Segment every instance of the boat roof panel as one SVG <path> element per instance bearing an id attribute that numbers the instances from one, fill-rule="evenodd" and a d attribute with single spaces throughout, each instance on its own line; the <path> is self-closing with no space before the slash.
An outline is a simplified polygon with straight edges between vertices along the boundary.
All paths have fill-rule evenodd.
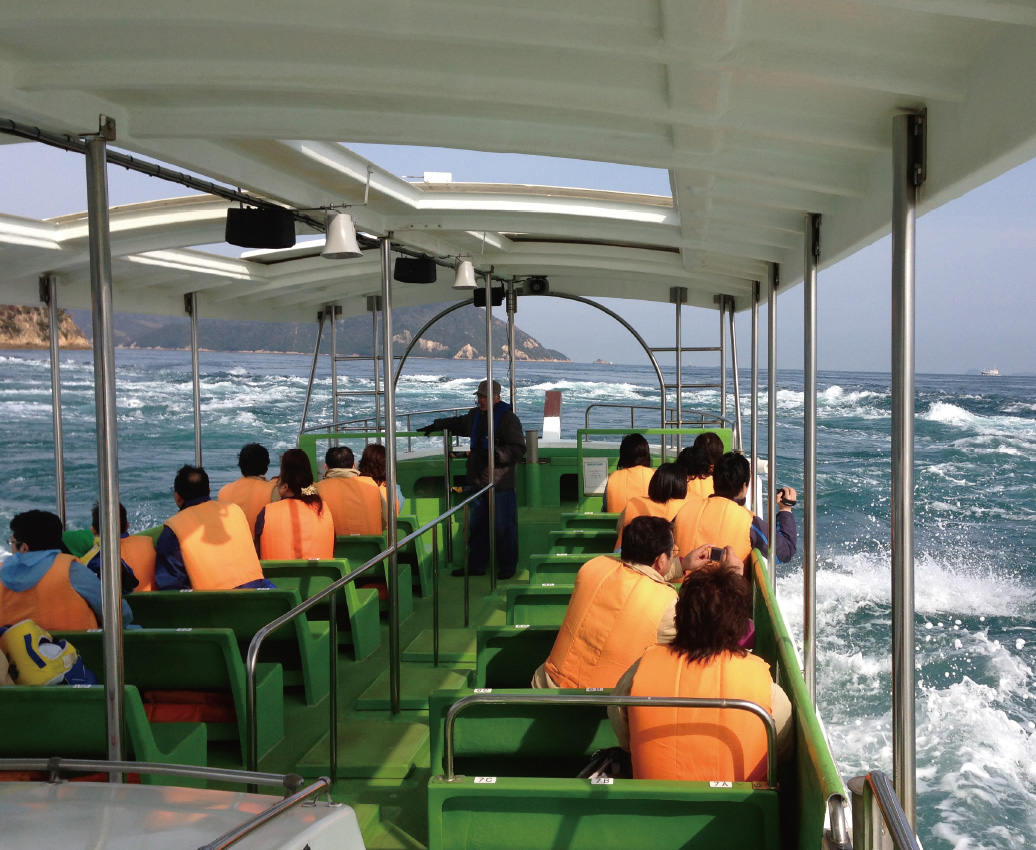
<path id="1" fill-rule="evenodd" d="M 1036 6 L 1024 0 L 571 0 L 567 3 L 457 0 L 390 0 L 377 4 L 320 0 L 288 6 L 268 0 L 194 0 L 173 6 L 117 0 L 29 4 L 0 0 L 0 117 L 70 135 L 94 132 L 102 112 L 117 121 L 117 146 L 299 209 L 348 203 L 360 229 L 439 256 L 476 255 L 478 266 L 508 276 L 546 275 L 557 293 L 669 300 L 671 286 L 687 287 L 689 303 L 710 307 L 716 294 L 733 295 L 740 310 L 771 262 L 781 263 L 782 287 L 801 279 L 805 215 L 823 215 L 822 266 L 834 263 L 888 232 L 891 206 L 891 123 L 897 111 L 928 109 L 928 180 L 922 190 L 921 211 L 940 205 L 1036 154 Z M 198 290 L 202 315 L 249 318 L 312 319 L 321 303 L 336 301 L 347 315 L 365 311 L 366 295 L 381 291 L 377 252 L 356 261 L 323 261 L 312 250 L 229 259 L 190 249 L 221 241 L 226 201 L 198 197 L 114 211 L 115 309 L 183 314 L 182 293 Z M 667 169 L 673 197 L 540 186 L 408 182 L 342 146 L 351 143 L 405 144 L 573 158 Z M 66 307 L 88 302 L 85 226 L 81 216 L 34 223 L 4 215 L 0 220 L 0 247 L 11 264 L 0 273 L 0 301 L 36 304 L 38 274 L 56 271 Z M 453 300 L 450 274 L 444 269 L 435 285 L 396 287 L 400 304 Z M 370 204 L 361 207 L 370 173 Z M 317 235 L 300 224 L 299 237 Z"/>

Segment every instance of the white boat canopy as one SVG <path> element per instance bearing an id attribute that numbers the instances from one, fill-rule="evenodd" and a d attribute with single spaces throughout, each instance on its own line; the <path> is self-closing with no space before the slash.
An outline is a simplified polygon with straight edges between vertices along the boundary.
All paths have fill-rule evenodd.
<path id="1" fill-rule="evenodd" d="M 108 0 L 29 3 L 0 0 L 0 118 L 71 136 L 96 132 L 100 113 L 115 118 L 116 146 L 297 209 L 361 203 L 370 173 L 369 205 L 350 208 L 360 230 L 438 257 L 475 255 L 476 265 L 506 277 L 546 276 L 553 292 L 670 301 L 670 287 L 686 287 L 691 305 L 712 306 L 716 294 L 732 295 L 739 310 L 749 306 L 753 281 L 767 279 L 768 263 L 779 262 L 783 286 L 802 279 L 804 215 L 823 215 L 822 265 L 830 265 L 890 231 L 892 118 L 899 111 L 927 108 L 928 169 L 919 211 L 939 205 L 1036 155 L 1036 4 L 1023 0 L 573 0 L 564 3 L 421 0 L 379 2 L 215 0 L 162 4 Z M 322 236 L 300 224 L 297 248 L 228 258 L 189 248 L 223 241 L 225 200 L 196 196 L 114 209 L 111 218 L 115 309 L 183 315 L 183 293 L 196 292 L 204 317 L 312 320 L 322 304 L 340 303 L 346 316 L 367 311 L 366 296 L 380 292 L 380 258 L 375 249 L 356 261 L 321 259 Z M 351 151 L 342 142 L 423 145 L 587 159 L 668 169 L 673 197 L 536 186 L 406 182 Z M 0 302 L 38 304 L 38 276 L 56 273 L 62 306 L 88 306 L 89 276 L 86 215 L 36 221 L 0 214 Z M 435 285 L 397 287 L 397 306 L 453 300 L 452 273 L 442 268 Z"/>

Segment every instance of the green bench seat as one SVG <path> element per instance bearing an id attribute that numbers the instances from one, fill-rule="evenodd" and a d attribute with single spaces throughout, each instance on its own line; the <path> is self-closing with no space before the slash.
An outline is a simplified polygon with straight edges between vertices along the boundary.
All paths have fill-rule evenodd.
<path id="1" fill-rule="evenodd" d="M 576 575 L 581 567 L 598 555 L 558 553 L 531 555 L 529 559 L 529 583 L 534 585 L 547 583 L 560 584 L 574 584 Z"/>
<path id="2" fill-rule="evenodd" d="M 574 587 L 571 583 L 567 585 L 512 585 L 507 588 L 506 625 L 516 625 L 559 626 L 563 621 Z"/>
<path id="3" fill-rule="evenodd" d="M 244 663 L 234 635 L 229 629 L 129 629 L 123 632 L 123 681 L 141 690 L 185 690 L 230 693 L 236 714 L 236 723 L 206 723 L 208 740 L 239 740 L 243 760 L 247 753 L 246 677 Z M 256 695 L 258 751 L 261 757 L 284 738 L 283 675 L 280 664 L 260 663 L 257 668 Z M 102 631 L 93 630 L 85 632 L 64 632 L 59 635 L 70 641 L 88 666 L 100 679 L 105 669 Z"/>
<path id="4" fill-rule="evenodd" d="M 336 606 L 339 646 L 351 646 L 356 660 L 363 660 L 377 649 L 381 642 L 378 596 L 374 588 L 358 587 L 352 582 L 345 586 Z M 352 567 L 347 560 L 299 560 L 261 561 L 264 576 L 282 589 L 297 590 L 302 599 L 308 599 L 348 573 Z M 329 616 L 329 606 L 322 602 L 308 612 L 313 620 L 326 620 Z"/>
<path id="5" fill-rule="evenodd" d="M 347 559 L 351 569 L 356 569 L 369 561 L 385 550 L 387 545 L 385 535 L 338 535 L 335 539 L 334 555 L 336 559 Z M 397 558 L 397 573 L 399 589 L 399 617 L 402 622 L 413 612 L 413 594 L 411 565 Z M 382 561 L 380 574 L 375 566 L 359 579 L 360 587 L 367 581 L 374 582 L 388 586 L 388 558 Z M 388 602 L 386 598 L 381 600 L 380 608 L 382 612 L 388 612 Z"/>
<path id="6" fill-rule="evenodd" d="M 616 513 L 582 511 L 584 512 L 570 512 L 562 513 L 562 523 L 565 530 L 575 529 L 598 530 L 615 530 L 620 514 Z"/>
<path id="7" fill-rule="evenodd" d="M 129 601 L 134 614 L 134 622 L 146 628 L 230 628 L 236 637 L 242 658 L 247 658 L 248 645 L 258 631 L 299 604 L 300 596 L 296 590 L 266 589 L 220 591 L 156 591 L 132 595 Z M 327 695 L 329 690 L 329 625 L 327 621 L 311 620 L 303 613 L 268 636 L 260 648 L 259 661 L 280 663 L 283 669 L 285 685 L 303 685 L 307 704 L 315 705 Z"/>
<path id="8" fill-rule="evenodd" d="M 483 688 L 529 688 L 534 671 L 549 657 L 558 633 L 557 625 L 544 626 L 483 626 L 478 628 L 475 682 L 474 687 Z"/>
<path id="9" fill-rule="evenodd" d="M 432 596 L 432 575 L 433 561 L 432 534 L 430 530 L 409 543 L 400 550 L 399 558 L 411 565 L 413 584 L 423 599 Z M 399 514 L 397 518 L 397 532 L 400 539 L 414 532 L 424 524 L 413 514 Z M 440 531 L 440 536 L 445 530 L 444 526 Z"/>
<path id="10" fill-rule="evenodd" d="M 79 687 L 63 686 L 41 687 L 19 686 L 0 687 L 0 758 L 49 758 L 55 756 L 68 758 L 107 759 L 107 711 L 104 686 L 96 685 Z M 127 753 L 138 761 L 207 766 L 207 742 L 205 725 L 199 723 L 149 724 L 137 687 L 126 685 L 124 693 L 124 712 L 127 735 Z M 200 781 L 186 781 L 179 778 L 143 775 L 141 781 L 145 784 L 162 784 L 204 786 Z"/>
<path id="11" fill-rule="evenodd" d="M 617 531 L 613 527 L 609 529 L 589 529 L 581 528 L 551 531 L 548 536 L 550 553 L 585 554 L 590 555 L 611 553 L 616 549 Z"/>

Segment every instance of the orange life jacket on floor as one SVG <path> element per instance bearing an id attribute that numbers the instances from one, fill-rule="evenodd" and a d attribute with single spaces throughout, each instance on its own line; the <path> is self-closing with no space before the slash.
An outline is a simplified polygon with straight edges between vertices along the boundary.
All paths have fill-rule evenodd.
<path id="1" fill-rule="evenodd" d="M 689 496 L 683 508 L 677 513 L 674 524 L 674 538 L 682 557 L 701 545 L 731 546 L 738 558 L 747 564 L 752 548 L 750 537 L 753 515 L 748 509 L 724 497 L 696 498 Z"/>
<path id="2" fill-rule="evenodd" d="M 32 619 L 41 628 L 52 631 L 98 629 L 98 621 L 93 611 L 84 599 L 72 587 L 69 577 L 70 565 L 76 561 L 72 556 L 58 553 L 51 566 L 35 586 L 23 591 L 14 591 L 0 584 L 0 625 L 9 626 L 26 619 Z"/>
<path id="3" fill-rule="evenodd" d="M 623 518 L 623 525 L 618 534 L 617 543 L 617 548 L 621 547 L 622 532 L 635 518 L 643 516 L 664 518 L 669 521 L 673 520 L 686 501 L 685 499 L 671 499 L 664 503 L 657 503 L 647 497 L 633 497 L 626 506 Z"/>
<path id="4" fill-rule="evenodd" d="M 637 466 L 618 470 L 609 475 L 606 488 L 606 512 L 621 512 L 633 497 L 647 497 L 649 484 L 655 470 L 651 467 Z"/>
<path id="5" fill-rule="evenodd" d="M 266 505 L 263 526 L 259 542 L 261 560 L 330 559 L 334 555 L 335 529 L 331 513 L 325 504 L 318 516 L 319 505 L 311 505 L 293 497 Z"/>
<path id="6" fill-rule="evenodd" d="M 357 534 L 381 534 L 383 530 L 382 517 L 382 497 L 381 488 L 370 478 L 363 475 L 345 478 L 326 478 L 317 483 L 317 490 L 331 514 L 335 535 Z"/>
<path id="7" fill-rule="evenodd" d="M 256 518 L 261 509 L 271 502 L 273 495 L 274 483 L 270 481 L 253 477 L 243 477 L 222 487 L 219 492 L 217 497 L 219 501 L 233 503 L 239 506 L 245 514 L 250 530 L 250 535 L 254 536 Z"/>
<path id="8" fill-rule="evenodd" d="M 735 709 L 702 709 L 630 706 L 628 712 L 634 778 L 703 781 L 757 781 L 766 779 L 767 743 L 764 723 L 752 713 Z M 631 694 L 635 696 L 669 696 L 749 700 L 772 713 L 770 672 L 766 661 L 751 655 L 739 657 L 724 652 L 705 662 L 688 662 L 665 646 L 656 645 L 646 651 L 633 678 Z"/>
<path id="9" fill-rule="evenodd" d="M 707 498 L 714 494 L 713 483 L 713 477 L 710 475 L 703 478 L 689 478 L 687 482 L 687 496 L 698 496 L 702 498 Z"/>
<path id="10" fill-rule="evenodd" d="M 546 672 L 557 685 L 564 688 L 614 687 L 620 677 L 648 647 L 656 644 L 659 626 L 665 614 L 676 599 L 676 591 L 663 582 L 656 582 L 610 556 L 598 556 L 582 566 L 577 575 L 574 591 L 554 646 L 545 665 Z"/>
<path id="11" fill-rule="evenodd" d="M 131 535 L 120 540 L 120 549 L 121 557 L 131 569 L 138 581 L 138 585 L 133 592 L 142 592 L 154 590 L 154 577 L 156 561 L 156 554 L 154 542 L 148 535 Z"/>
<path id="12" fill-rule="evenodd" d="M 164 523 L 173 531 L 179 543 L 184 564 L 193 590 L 220 590 L 236 588 L 244 584 L 264 578 L 245 516 L 241 508 L 232 503 L 211 500 L 183 509 Z"/>

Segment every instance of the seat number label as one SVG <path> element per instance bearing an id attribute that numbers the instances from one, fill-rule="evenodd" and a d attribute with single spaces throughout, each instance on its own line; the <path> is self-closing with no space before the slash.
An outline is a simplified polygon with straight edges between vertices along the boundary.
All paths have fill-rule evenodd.
<path id="1" fill-rule="evenodd" d="M 474 779 L 474 784 L 495 784 L 497 781 L 497 777 L 493 776 L 475 776 Z"/>
<path id="2" fill-rule="evenodd" d="M 732 788 L 732 782 L 726 781 L 710 781 L 710 788 Z"/>
<path id="3" fill-rule="evenodd" d="M 477 688 L 473 690 L 473 693 L 478 694 L 487 694 L 492 693 L 493 688 Z"/>
<path id="4" fill-rule="evenodd" d="M 591 777 L 591 785 L 614 785 L 614 778 L 610 777 Z"/>

